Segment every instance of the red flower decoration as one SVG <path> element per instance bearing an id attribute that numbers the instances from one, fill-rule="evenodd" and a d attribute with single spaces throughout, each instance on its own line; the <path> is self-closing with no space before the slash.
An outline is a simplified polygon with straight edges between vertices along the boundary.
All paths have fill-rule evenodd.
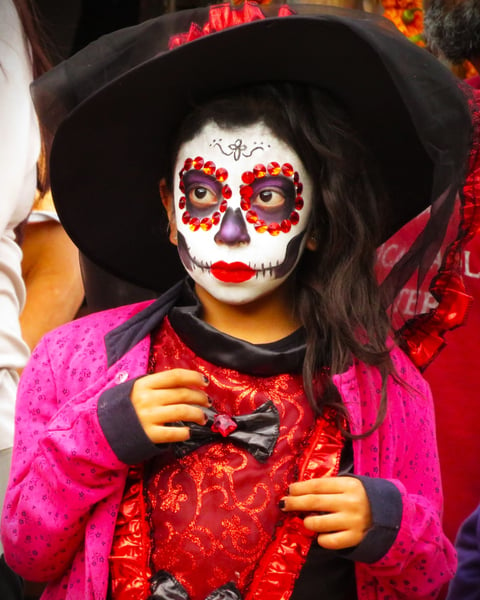
<path id="1" fill-rule="evenodd" d="M 265 16 L 257 3 L 253 2 L 246 2 L 240 7 L 233 7 L 228 3 L 211 6 L 209 10 L 209 21 L 202 27 L 196 23 L 192 23 L 188 32 L 178 34 L 171 37 L 169 43 L 169 49 L 173 49 L 188 42 L 195 40 L 208 34 L 221 31 L 230 27 L 266 18 Z M 278 16 L 288 16 L 294 14 L 291 8 L 284 4 L 279 10 Z"/>

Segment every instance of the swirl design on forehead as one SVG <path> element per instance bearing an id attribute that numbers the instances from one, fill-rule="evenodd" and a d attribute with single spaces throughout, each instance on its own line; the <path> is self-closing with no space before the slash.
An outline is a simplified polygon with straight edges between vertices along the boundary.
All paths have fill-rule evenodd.
<path id="1" fill-rule="evenodd" d="M 234 160 L 237 161 L 243 157 L 248 158 L 252 156 L 255 151 L 260 150 L 264 150 L 271 145 L 265 146 L 264 144 L 260 144 L 256 146 L 249 150 L 247 146 L 243 143 L 242 139 L 238 138 L 232 143 L 227 146 L 229 152 L 223 148 L 221 142 L 224 141 L 220 138 L 218 139 L 213 139 L 211 146 L 216 147 L 226 156 L 233 156 Z"/>
<path id="2" fill-rule="evenodd" d="M 288 233 L 300 220 L 299 212 L 305 204 L 302 197 L 303 185 L 300 180 L 298 172 L 288 163 L 269 162 L 266 167 L 262 164 L 256 164 L 252 171 L 247 171 L 242 174 L 243 183 L 240 187 L 241 205 L 242 210 L 246 213 L 245 218 L 247 222 L 253 225 L 256 232 L 263 233 L 267 231 L 271 236 L 276 236 L 282 233 Z M 188 157 L 179 173 L 179 188 L 182 194 L 179 200 L 179 209 L 184 212 L 181 215 L 182 222 L 188 226 L 192 232 L 200 229 L 206 231 L 219 224 L 223 213 L 228 209 L 228 201 L 232 195 L 232 190 L 226 182 L 229 174 L 225 168 L 217 168 L 213 161 L 206 161 L 199 156 L 193 159 Z M 276 177 L 283 180 L 288 179 L 293 191 L 291 205 L 287 204 L 288 212 L 278 220 L 269 221 L 259 215 L 261 208 L 252 208 L 252 198 L 257 195 L 256 190 L 263 181 L 267 182 Z M 214 214 L 201 218 L 191 214 L 187 208 L 187 199 L 185 193 L 185 182 L 184 177 L 186 173 L 195 170 L 204 174 L 220 185 L 218 204 L 213 206 Z"/>

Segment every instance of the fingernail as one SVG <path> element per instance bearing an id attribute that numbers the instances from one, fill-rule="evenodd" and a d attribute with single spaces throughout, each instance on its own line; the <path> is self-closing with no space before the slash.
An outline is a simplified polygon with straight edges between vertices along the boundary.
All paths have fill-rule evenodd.
<path id="1" fill-rule="evenodd" d="M 205 384 L 209 384 L 209 378 L 205 375 L 203 375 L 203 377 Z"/>
<path id="2" fill-rule="evenodd" d="M 278 505 L 280 510 L 284 510 L 285 508 L 285 501 L 286 500 L 282 499 L 280 500 Z"/>

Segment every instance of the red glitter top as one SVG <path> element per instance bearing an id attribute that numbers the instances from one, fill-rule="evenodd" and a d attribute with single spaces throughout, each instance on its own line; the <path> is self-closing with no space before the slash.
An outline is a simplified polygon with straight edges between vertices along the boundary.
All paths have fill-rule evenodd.
<path id="1" fill-rule="evenodd" d="M 232 580 L 242 592 L 273 535 L 276 523 L 284 516 L 278 508 L 279 499 L 286 493 L 288 484 L 295 481 L 297 458 L 314 423 L 313 415 L 304 394 L 300 375 L 281 375 L 260 378 L 210 364 L 197 356 L 182 343 L 166 320 L 154 343 L 153 353 L 156 371 L 179 367 L 199 370 L 210 378 L 208 391 L 216 411 L 233 415 L 249 414 L 270 399 L 280 412 L 280 432 L 274 451 L 267 463 L 262 464 L 246 451 L 229 442 L 209 444 L 178 460 L 156 469 L 147 486 L 148 501 L 151 507 L 151 520 L 154 544 L 152 555 L 154 571 L 164 569 L 175 576 L 193 600 L 202 600 L 213 590 Z"/>

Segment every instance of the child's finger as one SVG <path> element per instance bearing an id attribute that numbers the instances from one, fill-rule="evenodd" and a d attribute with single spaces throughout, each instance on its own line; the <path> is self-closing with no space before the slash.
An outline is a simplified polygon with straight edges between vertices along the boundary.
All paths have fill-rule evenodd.
<path id="1" fill-rule="evenodd" d="M 147 375 L 138 379 L 135 384 L 139 384 L 141 389 L 144 386 L 150 389 L 164 389 L 182 387 L 192 387 L 205 388 L 209 382 L 208 377 L 197 371 L 179 368 L 176 368 Z"/>
<path id="2" fill-rule="evenodd" d="M 190 431 L 188 427 L 171 427 L 152 425 L 145 431 L 151 441 L 156 444 L 167 443 L 172 443 L 185 441 L 190 438 Z"/>
<path id="3" fill-rule="evenodd" d="M 201 425 L 205 425 L 207 421 L 207 415 L 199 408 L 186 404 L 177 404 L 179 405 L 162 406 L 153 408 L 150 413 L 146 418 L 151 423 L 157 425 L 167 425 L 171 423 L 186 422 L 193 422 Z"/>
<path id="4" fill-rule="evenodd" d="M 164 406 L 182 404 L 194 404 L 209 407 L 212 403 L 207 393 L 203 391 L 189 388 L 172 388 L 168 389 L 139 389 L 132 390 L 132 401 L 139 403 L 142 402 L 147 402 L 152 405 Z"/>
<path id="5" fill-rule="evenodd" d="M 287 496 L 282 498 L 281 505 L 283 510 L 287 511 L 310 512 L 335 512 L 341 509 L 341 494 L 306 494 L 299 496 Z"/>
<path id="6" fill-rule="evenodd" d="M 290 484 L 288 492 L 289 496 L 298 496 L 308 494 L 330 494 L 343 493 L 351 484 L 351 478 L 343 477 L 324 477 L 301 481 Z"/>
<path id="7" fill-rule="evenodd" d="M 188 426 L 169 425 L 170 423 L 187 422 L 193 422 L 201 425 L 205 425 L 207 421 L 207 417 L 201 409 L 188 405 L 176 405 L 165 407 L 158 407 L 142 419 L 139 417 L 146 434 L 153 443 L 166 443 L 182 441 L 189 439 L 190 435 L 190 431 Z"/>
<path id="8" fill-rule="evenodd" d="M 339 550 L 356 546 L 362 541 L 363 535 L 358 532 L 355 532 L 351 530 L 347 530 L 343 531 L 338 531 L 330 533 L 322 533 L 317 536 L 317 541 L 320 546 L 326 549 L 333 550 Z"/>
<path id="9" fill-rule="evenodd" d="M 306 528 L 317 533 L 331 533 L 345 530 L 349 528 L 344 515 L 341 513 L 326 513 L 324 514 L 312 514 L 305 517 L 303 521 Z"/>

